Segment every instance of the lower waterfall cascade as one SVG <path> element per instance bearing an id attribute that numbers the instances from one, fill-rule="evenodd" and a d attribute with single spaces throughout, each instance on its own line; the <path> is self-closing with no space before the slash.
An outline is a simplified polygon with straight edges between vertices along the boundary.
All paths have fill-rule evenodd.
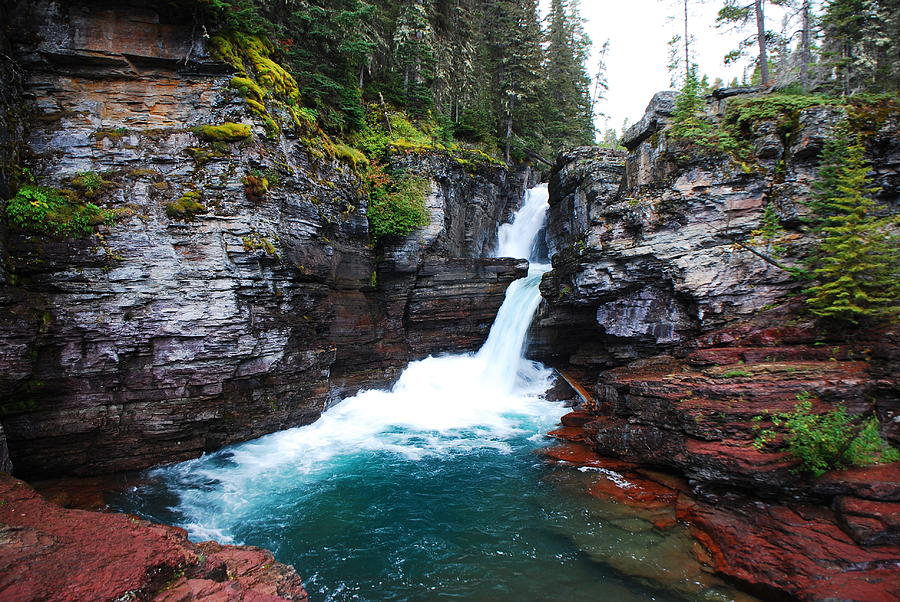
<path id="1" fill-rule="evenodd" d="M 119 494 L 112 508 L 186 528 L 192 539 L 263 546 L 300 571 L 312 600 L 431 600 L 437 598 L 540 600 L 562 596 L 574 600 L 733 600 L 733 591 L 700 584 L 689 562 L 691 539 L 680 530 L 663 534 L 619 506 L 584 495 L 592 473 L 549 463 L 536 454 L 566 409 L 541 397 L 554 380 L 551 369 L 523 357 L 527 331 L 541 299 L 538 286 L 549 265 L 533 263 L 528 276 L 512 283 L 485 344 L 477 353 L 444 355 L 410 363 L 391 390 L 366 390 L 328 409 L 317 422 L 221 449 L 196 459 L 147 471 L 139 485 Z M 531 189 L 512 222 L 501 227 L 497 255 L 528 259 L 548 208 L 547 186 Z"/>

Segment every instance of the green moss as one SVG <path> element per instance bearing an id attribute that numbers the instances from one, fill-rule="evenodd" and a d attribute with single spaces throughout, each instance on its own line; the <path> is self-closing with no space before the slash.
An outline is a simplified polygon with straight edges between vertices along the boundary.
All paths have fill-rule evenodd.
<path id="1" fill-rule="evenodd" d="M 201 203 L 202 195 L 199 191 L 189 191 L 182 194 L 180 198 L 173 202 L 165 204 L 165 210 L 168 217 L 174 220 L 182 220 L 189 221 L 199 214 L 205 213 L 208 209 Z"/>
<path id="2" fill-rule="evenodd" d="M 266 91 L 253 80 L 245 77 L 234 77 L 230 82 L 230 86 L 238 91 L 246 99 L 251 99 L 261 103 L 266 95 Z"/>
<path id="3" fill-rule="evenodd" d="M 296 101 L 300 98 L 299 88 L 295 79 L 282 67 L 270 58 L 272 53 L 272 48 L 268 40 L 255 36 L 247 36 L 240 34 L 235 34 L 235 38 L 239 43 L 242 51 L 252 66 L 259 84 L 263 88 L 270 91 L 275 95 L 284 97 L 290 100 Z"/>
<path id="4" fill-rule="evenodd" d="M 235 46 L 233 38 L 223 35 L 215 35 L 210 38 L 208 42 L 210 53 L 213 57 L 232 66 L 240 73 L 246 73 L 246 69 L 239 49 Z"/>
<path id="5" fill-rule="evenodd" d="M 118 140 L 128 134 L 127 128 L 121 127 L 119 128 L 98 130 L 92 133 L 91 137 L 97 140 L 101 140 L 105 138 L 113 140 Z"/>
<path id="6" fill-rule="evenodd" d="M 242 238 L 242 243 L 245 250 L 249 252 L 251 251 L 260 250 L 264 252 L 267 256 L 275 258 L 279 257 L 275 244 L 267 238 L 257 233 L 254 233 L 250 235 Z"/>
<path id="7" fill-rule="evenodd" d="M 211 161 L 218 159 L 222 159 L 228 156 L 228 154 L 212 149 L 197 147 L 187 147 L 184 152 L 190 156 L 198 166 L 202 166 Z"/>
<path id="8" fill-rule="evenodd" d="M 392 177 L 381 174 L 370 186 L 370 200 L 368 214 L 371 237 L 376 240 L 386 237 L 403 236 L 428 223 L 428 217 L 424 201 L 430 185 L 427 179 L 403 175 Z"/>
<path id="9" fill-rule="evenodd" d="M 350 164 L 356 169 L 367 166 L 370 164 L 369 160 L 361 151 L 357 149 L 342 143 L 338 143 L 333 145 L 335 157 Z"/>
<path id="10" fill-rule="evenodd" d="M 117 183 L 103 178 L 101 174 L 91 171 L 80 173 L 70 181 L 74 189 L 77 190 L 80 196 L 85 199 L 94 199 L 101 195 L 103 191 L 118 187 Z"/>
<path id="11" fill-rule="evenodd" d="M 194 127 L 191 131 L 204 140 L 212 142 L 235 142 L 249 138 L 251 135 L 250 125 L 227 122 L 220 125 L 206 125 Z"/>
<path id="12" fill-rule="evenodd" d="M 736 369 L 724 372 L 721 376 L 723 378 L 740 378 L 751 377 L 752 373 L 744 370 Z"/>
<path id="13" fill-rule="evenodd" d="M 77 194 L 43 186 L 27 185 L 21 187 L 15 196 L 7 202 L 5 213 L 11 226 L 24 232 L 62 236 L 84 237 L 93 233 L 95 226 L 112 223 L 115 217 L 113 213 L 92 203 L 84 203 Z"/>

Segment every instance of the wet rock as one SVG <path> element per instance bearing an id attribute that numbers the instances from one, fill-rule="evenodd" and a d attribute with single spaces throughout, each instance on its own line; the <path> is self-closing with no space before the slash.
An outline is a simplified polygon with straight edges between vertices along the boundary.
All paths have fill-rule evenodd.
<path id="1" fill-rule="evenodd" d="M 894 502 L 881 502 L 846 496 L 835 497 L 834 505 L 841 527 L 858 543 L 864 546 L 881 545 L 900 546 L 900 503 Z"/>
<path id="2" fill-rule="evenodd" d="M 739 497 L 724 498 L 716 505 L 680 497 L 678 505 L 678 517 L 690 525 L 695 535 L 707 550 L 715 571 L 739 582 L 749 589 L 765 598 L 780 599 L 786 596 L 802 600 L 830 600 L 883 601 L 896 599 L 900 594 L 900 579 L 897 568 L 900 557 L 900 547 L 862 548 L 838 527 L 832 513 L 817 507 L 771 505 Z"/>
<path id="3" fill-rule="evenodd" d="M 212 542 L 192 544 L 183 529 L 153 524 L 130 516 L 63 509 L 46 501 L 25 483 L 0 474 L 0 567 L 0 598 L 14 600 L 87 600 L 146 599 L 159 595 L 165 600 L 203 599 L 214 600 L 288 600 L 299 602 L 309 599 L 294 568 L 274 561 L 272 554 L 259 548 L 218 545 Z"/>

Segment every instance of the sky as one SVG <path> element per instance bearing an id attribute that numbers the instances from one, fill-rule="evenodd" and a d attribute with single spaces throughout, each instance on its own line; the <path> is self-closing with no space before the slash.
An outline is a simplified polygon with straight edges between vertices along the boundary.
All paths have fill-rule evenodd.
<path id="1" fill-rule="evenodd" d="M 611 42 L 606 62 L 609 88 L 606 100 L 597 108 L 609 117 L 605 120 L 599 117 L 596 124 L 601 131 L 607 127 L 620 130 L 625 119 L 632 123 L 640 119 L 655 92 L 671 88 L 667 66 L 669 53 L 667 42 L 683 28 L 681 20 L 671 18 L 681 14 L 683 4 L 675 0 L 581 0 L 581 11 L 586 20 L 586 31 L 593 42 L 595 53 L 588 66 L 591 73 L 596 71 L 596 53 L 606 39 Z M 736 48 L 740 40 L 750 35 L 750 31 L 737 32 L 715 28 L 715 17 L 722 4 L 721 0 L 710 0 L 701 4 L 695 0 L 690 3 L 689 22 L 694 39 L 694 57 L 700 68 L 700 73 L 708 75 L 711 81 L 720 76 L 727 83 L 734 77 L 742 78 L 744 68 L 750 61 L 744 60 L 738 65 L 726 66 L 723 61 L 724 54 Z M 770 29 L 779 29 L 780 14 L 768 17 Z M 550 3 L 542 0 L 542 8 Z M 768 4 L 767 11 L 775 10 Z"/>

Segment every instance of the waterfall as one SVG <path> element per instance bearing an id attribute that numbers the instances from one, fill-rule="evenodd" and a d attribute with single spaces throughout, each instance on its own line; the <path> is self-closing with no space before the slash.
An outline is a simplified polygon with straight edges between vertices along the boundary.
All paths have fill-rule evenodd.
<path id="1" fill-rule="evenodd" d="M 267 513 L 289 487 L 310 491 L 347 467 L 381 453 L 412 462 L 486 450 L 510 454 L 512 440 L 551 426 L 558 416 L 558 408 L 540 398 L 551 382 L 549 369 L 521 358 L 527 330 L 540 299 L 538 284 L 547 265 L 532 265 L 528 276 L 511 284 L 488 338 L 480 352 L 432 357 L 410 363 L 391 390 L 366 390 L 328 409 L 316 423 L 275 433 L 197 459 L 153 470 L 150 476 L 163 483 L 168 496 L 177 496 L 178 504 L 169 508 L 178 523 L 197 539 L 212 538 L 224 542 L 236 541 L 235 530 Z M 512 222 L 501 229 L 499 251 L 502 255 L 528 259 L 535 237 L 542 226 L 547 207 L 546 186 L 531 190 Z"/>
<path id="2" fill-rule="evenodd" d="M 478 353 L 478 357 L 485 365 L 484 379 L 490 386 L 510 390 L 514 385 L 522 364 L 522 354 L 528 329 L 541 298 L 538 288 L 543 274 L 549 269 L 548 265 L 531 263 L 526 277 L 511 284 L 487 340 Z M 541 185 L 527 191 L 525 201 L 510 223 L 501 225 L 498 234 L 497 257 L 511 257 L 533 260 L 537 234 L 545 222 L 549 195 L 547 185 Z"/>

